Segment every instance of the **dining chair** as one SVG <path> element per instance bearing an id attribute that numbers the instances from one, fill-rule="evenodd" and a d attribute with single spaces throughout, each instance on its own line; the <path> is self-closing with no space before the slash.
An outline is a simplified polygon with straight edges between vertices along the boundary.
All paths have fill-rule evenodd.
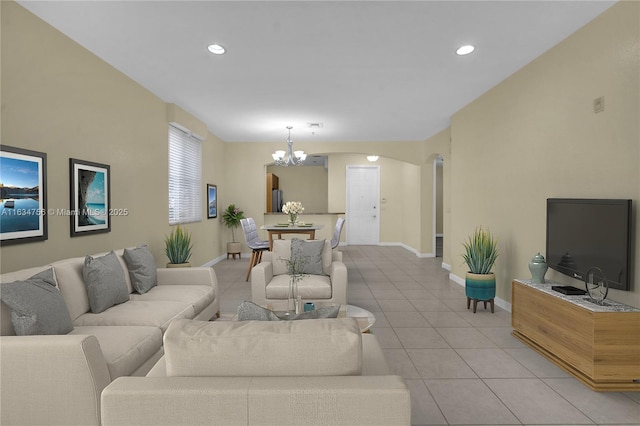
<path id="1" fill-rule="evenodd" d="M 246 240 L 248 247 L 252 249 L 252 253 L 246 277 L 246 281 L 248 281 L 252 268 L 260 262 L 262 257 L 262 251 L 269 251 L 269 242 L 259 238 L 255 222 L 253 218 L 245 218 L 240 221 Z"/>
<path id="2" fill-rule="evenodd" d="M 334 250 L 339 244 L 342 230 L 345 220 L 343 217 L 339 217 L 337 220 L 335 228 L 331 242 L 331 246 Z"/>

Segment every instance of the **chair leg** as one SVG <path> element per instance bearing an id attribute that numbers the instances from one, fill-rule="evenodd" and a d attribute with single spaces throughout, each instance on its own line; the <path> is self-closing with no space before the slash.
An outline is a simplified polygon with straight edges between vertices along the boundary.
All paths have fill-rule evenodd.
<path id="1" fill-rule="evenodd" d="M 252 254 L 251 258 L 249 262 L 248 269 L 245 282 L 246 281 L 248 281 L 251 271 L 251 270 L 255 264 L 254 263 L 255 258 L 256 256 L 256 252 L 252 250 Z"/>

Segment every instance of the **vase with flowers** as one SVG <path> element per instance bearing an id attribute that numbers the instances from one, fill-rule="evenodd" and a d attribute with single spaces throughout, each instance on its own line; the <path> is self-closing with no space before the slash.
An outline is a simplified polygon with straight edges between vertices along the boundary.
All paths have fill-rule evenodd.
<path id="1" fill-rule="evenodd" d="M 300 202 L 296 201 L 288 201 L 283 205 L 282 210 L 283 213 L 288 214 L 289 218 L 288 222 L 289 226 L 294 226 L 297 224 L 299 215 L 304 212 L 304 208 Z"/>
<path id="2" fill-rule="evenodd" d="M 298 282 L 306 275 L 304 272 L 304 266 L 307 262 L 306 256 L 301 256 L 295 257 L 293 255 L 291 259 L 285 259 L 283 258 L 279 259 L 286 263 L 287 273 L 289 276 L 289 287 L 287 301 L 287 315 L 295 313 L 297 314 L 302 312 L 303 306 L 301 296 L 298 292 Z"/>

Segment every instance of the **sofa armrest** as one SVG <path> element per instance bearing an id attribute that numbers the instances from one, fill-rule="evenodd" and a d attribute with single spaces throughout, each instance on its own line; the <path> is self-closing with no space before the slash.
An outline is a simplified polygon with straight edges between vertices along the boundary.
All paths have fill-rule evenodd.
<path id="1" fill-rule="evenodd" d="M 347 290 L 348 276 L 347 269 L 346 265 L 342 262 L 338 261 L 333 261 L 330 268 L 330 275 L 332 290 L 332 298 L 337 301 L 343 304 L 347 304 Z"/>
<path id="2" fill-rule="evenodd" d="M 102 394 L 102 420 L 104 426 L 129 424 L 144 425 L 169 425 L 180 424 L 263 425 L 267 424 L 290 425 L 333 425 L 368 426 L 376 424 L 388 426 L 411 425 L 410 393 L 402 378 L 394 375 L 383 376 L 268 377 L 170 377 L 160 378 L 120 377 L 107 387 Z"/>
<path id="3" fill-rule="evenodd" d="M 214 287 L 217 293 L 218 284 L 217 277 L 213 268 L 209 267 L 190 267 L 186 268 L 157 268 L 157 285 L 208 285 Z"/>
<path id="4" fill-rule="evenodd" d="M 272 262 L 268 261 L 264 261 L 253 267 L 251 274 L 251 290 L 252 300 L 254 303 L 262 305 L 266 303 L 266 286 L 273 278 L 273 269 Z"/>
<path id="5" fill-rule="evenodd" d="M 100 425 L 100 394 L 110 381 L 109 371 L 96 336 L 87 335 L 57 335 L 55 336 L 0 336 L 1 367 L 0 386 L 2 392 L 0 424 L 10 424 Z"/>

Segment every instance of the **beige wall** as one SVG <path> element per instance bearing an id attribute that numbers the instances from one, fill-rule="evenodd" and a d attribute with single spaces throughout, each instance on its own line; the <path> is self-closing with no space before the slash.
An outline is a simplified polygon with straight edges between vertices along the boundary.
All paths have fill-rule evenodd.
<path id="1" fill-rule="evenodd" d="M 436 183 L 435 187 L 436 193 L 436 232 L 438 234 L 443 234 L 443 170 L 443 165 L 439 163 L 436 167 Z"/>
<path id="2" fill-rule="evenodd" d="M 291 201 L 297 201 L 301 202 L 307 214 L 312 213 L 324 213 L 328 212 L 328 170 L 323 166 L 318 166 L 282 167 L 273 165 L 267 167 L 267 171 L 279 177 L 279 186 L 283 193 L 284 202 Z"/>
<path id="3" fill-rule="evenodd" d="M 427 140 L 425 146 L 425 156 L 426 160 L 421 167 L 421 245 L 424 253 L 435 255 L 435 222 L 433 201 L 434 199 L 434 162 L 438 156 L 442 156 L 444 160 L 442 171 L 442 219 L 443 233 L 445 236 L 443 243 L 443 263 L 448 266 L 451 262 L 449 252 L 449 241 L 446 237 L 450 220 L 449 216 L 450 212 L 450 195 L 449 191 L 450 183 L 450 169 L 451 139 L 450 129 L 447 128 Z"/>
<path id="4" fill-rule="evenodd" d="M 111 204 L 113 208 L 127 208 L 130 215 L 112 217 L 111 232 L 71 238 L 69 217 L 60 215 L 48 216 L 48 241 L 2 247 L 1 268 L 3 272 L 39 265 L 66 257 L 79 256 L 144 243 L 149 245 L 159 265 L 167 262 L 163 252 L 165 235 L 169 233 L 167 198 L 167 125 L 167 105 L 151 93 L 13 2 L 2 2 L 2 121 L 1 138 L 3 144 L 47 153 L 48 181 L 48 207 L 54 209 L 69 209 L 69 157 L 111 165 Z M 194 234 L 194 264 L 203 264 L 220 254 L 217 220 L 206 220 L 205 201 L 203 207 L 204 221 L 185 226 Z M 223 143 L 208 133 L 204 146 L 203 184 L 221 182 L 224 175 Z M 185 114 L 179 112 L 176 119 L 185 121 Z"/>
<path id="5" fill-rule="evenodd" d="M 546 231 L 546 197 L 586 198 L 634 198 L 634 216 L 638 210 L 637 201 L 640 197 L 639 152 L 640 139 L 639 122 L 640 2 L 619 2 L 592 22 L 452 116 L 451 133 L 451 233 L 444 232 L 454 250 L 451 254 L 452 273 L 463 278 L 466 270 L 461 258 L 461 243 L 477 225 L 489 227 L 498 238 L 500 254 L 495 270 L 498 281 L 498 296 L 510 302 L 510 282 L 513 277 L 530 278 L 527 263 L 535 253 L 545 251 Z M 610 298 L 640 307 L 640 227 L 636 226 L 634 292 L 610 291 Z M 582 284 L 550 270 L 546 278 L 577 286 Z M 593 100 L 605 96 L 605 112 L 594 113 Z"/>

